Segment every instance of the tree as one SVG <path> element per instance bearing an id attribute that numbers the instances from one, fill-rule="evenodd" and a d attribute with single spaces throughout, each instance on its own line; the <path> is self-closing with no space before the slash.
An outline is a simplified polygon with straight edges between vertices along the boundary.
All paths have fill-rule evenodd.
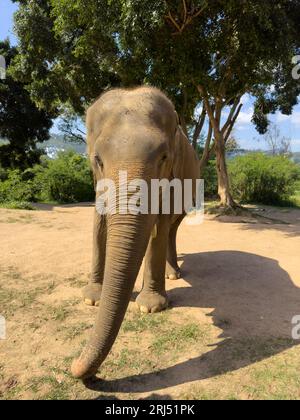
<path id="1" fill-rule="evenodd" d="M 63 133 L 65 141 L 70 142 L 81 144 L 86 144 L 86 132 L 81 128 L 82 122 L 76 115 L 69 112 L 68 112 L 61 116 L 61 120 L 58 127 L 61 133 L 62 132 Z"/>
<path id="2" fill-rule="evenodd" d="M 9 41 L 0 42 L 0 55 L 5 56 L 7 67 L 6 78 L 0 82 L 0 137 L 8 141 L 0 146 L 0 164 L 4 167 L 20 168 L 22 169 L 32 165 L 40 160 L 41 151 L 37 149 L 36 144 L 44 141 L 49 138 L 49 131 L 52 125 L 52 120 L 46 111 L 38 109 L 31 99 L 23 84 L 14 80 L 10 75 L 9 70 L 12 59 L 18 54 L 16 48 L 10 47 Z"/>
<path id="3" fill-rule="evenodd" d="M 234 134 L 233 132 L 230 137 L 228 139 L 226 143 L 226 151 L 229 152 L 233 152 L 239 149 L 240 149 L 240 147 L 239 143 Z"/>
<path id="4" fill-rule="evenodd" d="M 266 144 L 267 144 L 270 151 L 273 156 L 280 155 L 284 155 L 286 156 L 291 154 L 291 139 L 287 137 L 281 135 L 280 129 L 279 128 L 276 124 L 272 123 L 269 127 L 264 137 Z"/>
<path id="5" fill-rule="evenodd" d="M 220 0 L 209 1 L 205 0 L 91 0 L 87 2 L 83 0 L 23 0 L 16 18 L 16 26 L 20 41 L 21 56 L 15 62 L 15 73 L 28 83 L 33 98 L 43 106 L 50 107 L 60 104 L 71 107 L 80 114 L 87 103 L 94 99 L 105 89 L 115 86 L 132 86 L 142 83 L 149 83 L 163 89 L 175 103 L 184 131 L 189 135 L 195 149 L 204 126 L 209 125 L 202 163 L 213 149 L 216 155 L 220 199 L 222 205 L 235 207 L 231 193 L 225 157 L 226 143 L 242 108 L 241 98 L 247 92 L 257 97 L 253 121 L 260 133 L 264 133 L 268 126 L 268 114 L 278 109 L 290 114 L 300 92 L 299 84 L 291 77 L 292 57 L 298 53 L 300 0 Z M 200 104 L 203 112 L 196 114 Z"/>

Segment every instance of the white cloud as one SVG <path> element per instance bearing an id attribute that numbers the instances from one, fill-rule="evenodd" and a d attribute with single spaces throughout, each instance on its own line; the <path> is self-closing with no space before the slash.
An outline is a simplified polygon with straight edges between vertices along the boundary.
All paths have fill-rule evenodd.
<path id="1" fill-rule="evenodd" d="M 251 96 L 248 94 L 244 94 L 241 99 L 241 103 L 245 106 L 247 106 L 251 101 Z"/>
<path id="2" fill-rule="evenodd" d="M 277 123 L 281 123 L 289 120 L 290 118 L 290 116 L 285 115 L 279 112 L 276 115 L 276 121 Z"/>
<path id="3" fill-rule="evenodd" d="M 237 125 L 241 126 L 250 124 L 253 116 L 254 111 L 253 107 L 250 107 L 249 109 L 245 111 L 241 111 L 238 118 L 237 123 Z"/>
<path id="4" fill-rule="evenodd" d="M 276 119 L 277 123 L 283 123 L 287 122 L 294 125 L 300 125 L 300 111 L 296 111 L 291 115 L 285 115 L 279 112 L 276 115 Z"/>
<path id="5" fill-rule="evenodd" d="M 291 117 L 292 123 L 295 125 L 300 125 L 300 112 L 294 112 Z"/>

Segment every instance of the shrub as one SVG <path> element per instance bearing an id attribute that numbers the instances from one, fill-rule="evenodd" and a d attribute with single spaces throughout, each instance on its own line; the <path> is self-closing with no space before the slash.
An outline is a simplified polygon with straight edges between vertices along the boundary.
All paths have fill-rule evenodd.
<path id="1" fill-rule="evenodd" d="M 245 156 L 236 158 L 228 163 L 231 180 L 232 190 L 235 198 L 243 202 L 255 202 L 264 204 L 277 205 L 283 204 L 289 200 L 295 194 L 297 182 L 300 178 L 300 170 L 299 166 L 292 162 L 286 157 L 279 156 L 273 157 L 267 156 L 262 153 L 255 153 Z"/>
<path id="2" fill-rule="evenodd" d="M 39 199 L 43 201 L 55 201 L 61 203 L 71 203 L 87 201 L 92 201 L 94 198 L 94 188 L 92 175 L 87 158 L 70 151 L 68 152 L 61 152 L 56 159 L 52 160 L 48 159 L 43 161 L 41 165 L 37 165 L 34 169 L 35 176 L 34 181 L 36 189 L 40 191 L 39 195 Z"/>
<path id="3" fill-rule="evenodd" d="M 26 203 L 35 200 L 37 191 L 32 180 L 27 180 L 25 174 L 18 170 L 7 170 L 4 177 L 4 172 L 2 171 L 0 182 L 0 203 L 17 202 L 21 202 Z"/>
<path id="4" fill-rule="evenodd" d="M 15 210 L 35 210 L 35 208 L 32 204 L 27 202 L 23 202 L 9 201 L 10 202 L 0 203 L 0 208 L 10 209 Z"/>
<path id="5" fill-rule="evenodd" d="M 3 181 L 4 181 L 8 178 L 8 174 L 7 170 L 3 168 L 0 165 L 0 182 Z"/>

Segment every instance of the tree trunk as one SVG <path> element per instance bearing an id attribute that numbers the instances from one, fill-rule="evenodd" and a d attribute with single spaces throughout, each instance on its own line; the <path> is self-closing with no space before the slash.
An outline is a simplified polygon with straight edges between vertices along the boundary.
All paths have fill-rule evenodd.
<path id="1" fill-rule="evenodd" d="M 200 162 L 200 177 L 204 176 L 203 175 L 203 173 L 209 161 L 212 149 L 211 147 L 212 133 L 212 126 L 210 123 L 208 133 L 204 149 Z"/>
<path id="2" fill-rule="evenodd" d="M 231 194 L 230 188 L 230 184 L 227 167 L 226 160 L 226 148 L 225 144 L 224 137 L 220 131 L 219 133 L 215 133 L 216 142 L 215 146 L 216 158 L 217 162 L 218 188 L 218 192 L 220 199 L 220 205 L 226 207 L 236 208 L 237 206 Z"/>
<path id="3" fill-rule="evenodd" d="M 209 99 L 208 94 L 204 86 L 198 85 L 197 88 L 203 100 L 213 131 L 215 139 L 215 149 L 217 164 L 218 186 L 218 192 L 220 199 L 220 206 L 232 208 L 240 207 L 235 202 L 231 194 L 230 185 L 226 162 L 226 141 L 232 130 L 235 122 L 241 110 L 241 104 L 239 107 L 240 97 L 238 97 L 230 112 L 229 116 L 226 123 L 221 130 L 220 126 L 222 119 L 222 111 L 224 107 L 224 101 L 221 96 L 215 97 L 215 106 L 212 106 Z"/>
<path id="4" fill-rule="evenodd" d="M 195 151 L 197 151 L 198 141 L 199 138 L 203 128 L 206 118 L 206 110 L 204 106 L 203 109 L 195 128 L 194 135 L 193 133 L 192 145 Z"/>

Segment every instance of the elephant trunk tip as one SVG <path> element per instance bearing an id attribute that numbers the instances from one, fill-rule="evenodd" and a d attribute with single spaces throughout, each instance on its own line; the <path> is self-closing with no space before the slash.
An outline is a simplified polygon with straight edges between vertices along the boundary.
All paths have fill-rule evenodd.
<path id="1" fill-rule="evenodd" d="M 71 367 L 71 373 L 74 379 L 78 379 L 85 380 L 95 376 L 101 363 L 91 363 L 88 358 L 87 358 L 82 354 L 79 358 L 74 360 Z"/>

